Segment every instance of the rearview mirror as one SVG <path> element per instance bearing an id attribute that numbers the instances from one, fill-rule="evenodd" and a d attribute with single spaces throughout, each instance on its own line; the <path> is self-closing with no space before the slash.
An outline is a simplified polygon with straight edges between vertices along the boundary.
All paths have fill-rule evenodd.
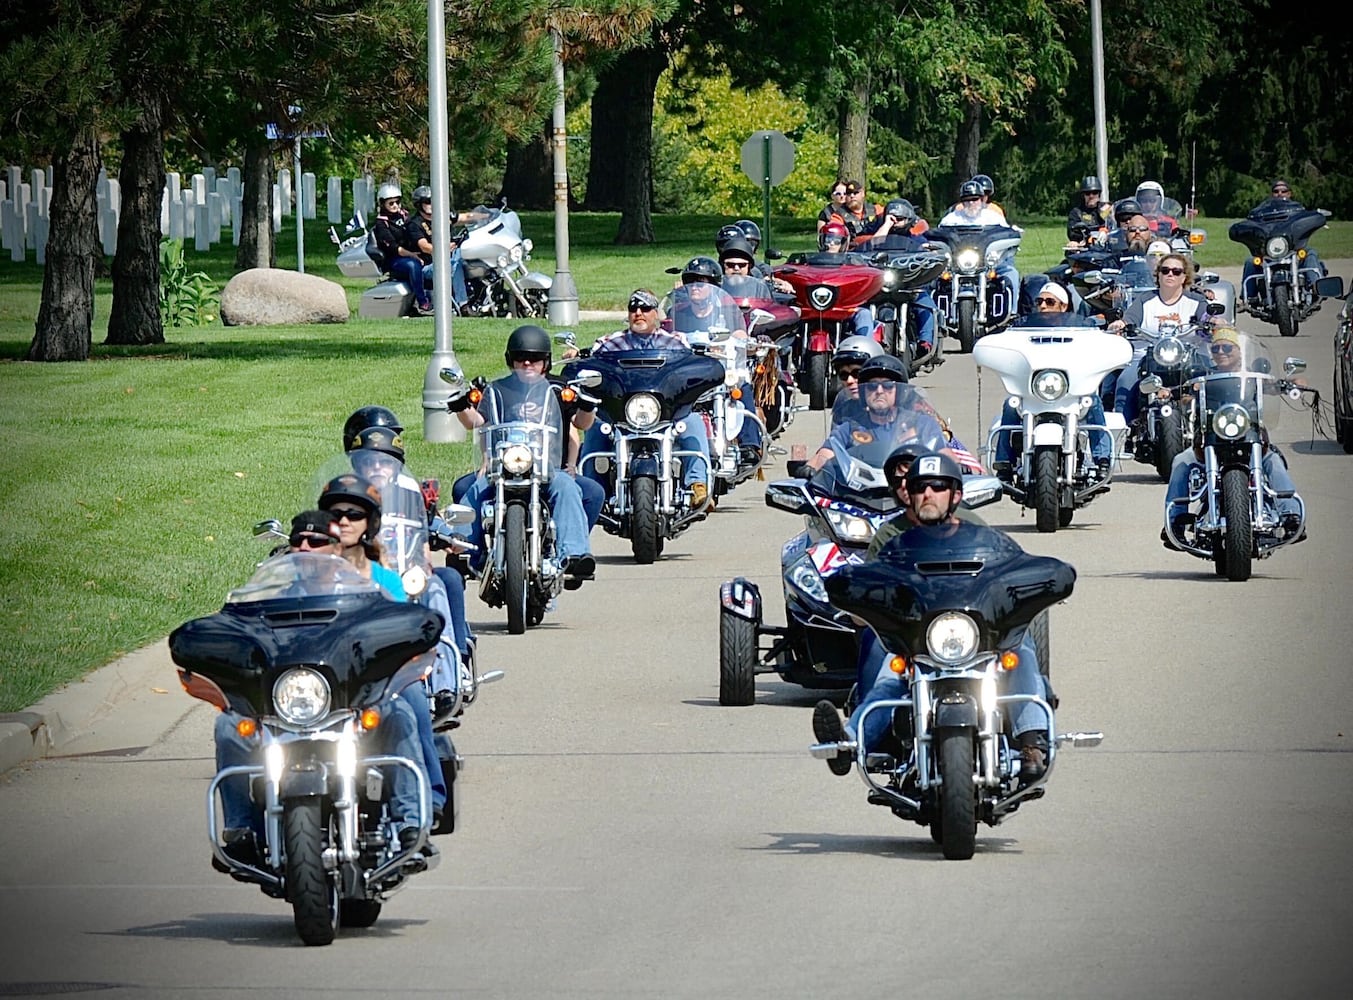
<path id="1" fill-rule="evenodd" d="M 1316 295 L 1327 298 L 1342 298 L 1344 294 L 1344 286 L 1342 276 L 1329 276 L 1317 280 L 1315 284 Z"/>
<path id="2" fill-rule="evenodd" d="M 1307 366 L 1306 360 L 1294 357 L 1289 357 L 1285 359 L 1283 366 L 1284 373 L 1289 376 L 1295 375 L 1305 371 Z"/>
<path id="3" fill-rule="evenodd" d="M 1151 395 L 1163 388 L 1163 382 L 1159 376 L 1154 375 L 1150 375 L 1142 378 L 1139 383 L 1139 391 L 1144 395 Z"/>
<path id="4" fill-rule="evenodd" d="M 973 475 L 964 477 L 962 487 L 961 506 L 969 510 L 984 506 L 999 500 L 1003 492 L 1003 486 L 1001 480 L 994 476 Z"/>
<path id="5" fill-rule="evenodd" d="M 784 254 L 777 249 L 767 249 L 764 254 L 764 259 L 769 260 L 776 260 L 783 259 Z"/>
<path id="6" fill-rule="evenodd" d="M 1216 301 L 1209 301 L 1206 307 L 1206 313 L 1209 315 L 1223 315 L 1226 311 L 1226 307 L 1224 303 Z"/>
<path id="7" fill-rule="evenodd" d="M 275 519 L 269 519 L 257 523 L 253 529 L 253 533 L 254 537 L 274 536 L 284 538 L 289 537 L 287 533 L 283 528 L 281 522 Z"/>
<path id="8" fill-rule="evenodd" d="M 585 369 L 578 372 L 575 378 L 572 380 L 573 384 L 587 388 L 594 388 L 600 385 L 604 379 L 601 373 L 595 370 Z"/>
<path id="9" fill-rule="evenodd" d="M 813 505 L 804 492 L 802 480 L 784 480 L 770 483 L 766 488 L 765 499 L 767 506 L 794 514 L 807 514 L 812 512 Z"/>
<path id="10" fill-rule="evenodd" d="M 465 381 L 463 373 L 451 368 L 442 368 L 439 372 L 439 378 L 444 382 L 455 387 L 459 387 L 463 385 Z"/>
<path id="11" fill-rule="evenodd" d="M 473 523 L 476 517 L 475 508 L 462 504 L 449 504 L 441 510 L 441 517 L 450 525 L 461 525 Z"/>
<path id="12" fill-rule="evenodd" d="M 563 345 L 576 347 L 576 336 L 574 332 L 566 330 L 557 332 L 554 337 L 556 343 Z"/>

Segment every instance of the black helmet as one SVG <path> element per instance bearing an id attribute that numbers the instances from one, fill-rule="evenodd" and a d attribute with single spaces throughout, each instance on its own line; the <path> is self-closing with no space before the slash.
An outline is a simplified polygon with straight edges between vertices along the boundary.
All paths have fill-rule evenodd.
<path id="1" fill-rule="evenodd" d="M 861 385 L 867 381 L 874 379 L 885 379 L 900 383 L 907 383 L 909 379 L 907 368 L 902 361 L 891 355 L 883 354 L 866 362 L 859 371 L 858 376 Z"/>
<path id="2" fill-rule="evenodd" d="M 1114 215 L 1115 221 L 1120 222 L 1124 221 L 1136 215 L 1142 214 L 1142 210 L 1140 205 L 1135 198 L 1125 198 L 1116 203 L 1114 210 Z"/>
<path id="3" fill-rule="evenodd" d="M 959 201 L 972 198 L 982 198 L 983 192 L 980 183 L 975 180 L 967 180 L 961 185 L 959 191 Z"/>
<path id="4" fill-rule="evenodd" d="M 689 260 L 681 272 L 681 279 L 683 284 L 689 284 L 699 282 L 706 282 L 716 285 L 720 285 L 722 280 L 722 269 L 717 261 L 707 256 L 697 256 Z"/>
<path id="5" fill-rule="evenodd" d="M 368 515 L 366 530 L 363 539 L 375 538 L 379 534 L 381 507 L 381 495 L 379 489 L 368 480 L 354 473 L 346 473 L 329 481 L 322 487 L 316 506 L 322 510 L 329 510 L 334 504 L 346 501 L 354 504 L 364 509 Z"/>
<path id="6" fill-rule="evenodd" d="M 721 265 L 726 260 L 732 258 L 745 260 L 751 263 L 755 263 L 755 253 L 752 247 L 742 236 L 740 229 L 737 240 L 731 240 L 720 249 L 718 258 Z"/>
<path id="7" fill-rule="evenodd" d="M 504 356 L 506 364 L 511 367 L 514 359 L 537 360 L 544 359 L 545 369 L 548 373 L 552 363 L 552 343 L 548 333 L 539 326 L 528 324 L 517 328 L 509 335 Z"/>
<path id="8" fill-rule="evenodd" d="M 1098 177 L 1093 175 L 1088 175 L 1082 179 L 1079 189 L 1079 193 L 1083 194 L 1090 193 L 1102 193 L 1102 186 Z"/>
<path id="9" fill-rule="evenodd" d="M 927 452 L 916 457 L 905 475 L 905 481 L 909 488 L 920 480 L 943 478 L 951 480 L 956 488 L 961 489 L 963 482 L 962 472 L 956 461 L 949 456 L 939 452 Z"/>
<path id="10" fill-rule="evenodd" d="M 915 221 L 916 215 L 914 206 L 906 199 L 898 198 L 889 201 L 885 207 L 885 214 L 901 221 L 911 223 Z"/>
<path id="11" fill-rule="evenodd" d="M 411 197 L 414 205 L 417 206 L 423 203 L 432 203 L 432 189 L 426 185 L 420 185 L 414 189 Z"/>
<path id="12" fill-rule="evenodd" d="M 716 234 L 714 246 L 717 252 L 722 252 L 724 248 L 734 241 L 746 242 L 746 237 L 742 229 L 735 224 L 728 224 L 720 228 Z"/>
<path id="13" fill-rule="evenodd" d="M 357 433 L 369 427 L 386 427 L 401 435 L 404 428 L 395 414 L 388 408 L 377 405 L 367 405 L 356 410 L 348 417 L 343 429 L 343 445 L 346 451 Z"/>
<path id="14" fill-rule="evenodd" d="M 761 238 L 761 231 L 757 223 L 748 219 L 742 219 L 734 223 L 743 233 L 748 243 L 750 244 L 754 251 L 759 249 Z"/>
<path id="15" fill-rule="evenodd" d="M 885 476 L 894 491 L 906 475 L 905 471 L 901 471 L 899 467 L 905 463 L 908 467 L 920 456 L 927 453 L 918 441 L 901 444 L 889 454 L 884 463 L 883 468 Z"/>
<path id="16" fill-rule="evenodd" d="M 347 452 L 362 450 L 379 452 L 392 456 L 402 462 L 406 459 L 401 436 L 390 428 L 382 427 L 368 427 L 360 431 L 348 441 Z"/>
<path id="17" fill-rule="evenodd" d="M 977 174 L 970 179 L 975 182 L 980 186 L 981 194 L 985 197 L 991 197 L 994 193 L 994 182 L 990 176 L 983 174 Z"/>

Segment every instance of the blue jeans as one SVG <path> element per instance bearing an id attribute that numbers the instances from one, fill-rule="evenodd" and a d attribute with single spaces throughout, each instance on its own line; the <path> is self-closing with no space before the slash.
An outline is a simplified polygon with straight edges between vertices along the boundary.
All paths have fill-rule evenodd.
<path id="1" fill-rule="evenodd" d="M 1258 293 L 1258 283 L 1256 279 L 1262 279 L 1263 267 L 1253 264 L 1253 257 L 1248 257 L 1243 265 L 1241 286 L 1239 292 L 1240 299 L 1246 300 L 1256 297 Z M 1308 246 L 1306 259 L 1300 264 L 1301 271 L 1306 273 L 1313 284 L 1315 280 L 1326 275 L 1327 269 L 1321 262 L 1316 251 Z"/>
<path id="2" fill-rule="evenodd" d="M 744 419 L 737 438 L 739 444 L 760 449 L 762 445 L 761 427 L 757 419 Z M 739 387 L 741 391 L 740 405 L 754 418 L 757 413 L 757 409 L 754 389 L 749 382 L 744 382 Z"/>
<path id="3" fill-rule="evenodd" d="M 463 658 L 468 658 L 472 636 L 468 623 L 466 612 L 464 579 L 460 572 L 449 567 L 444 566 L 435 568 L 433 572 L 437 579 L 441 580 L 445 588 L 457 648 Z"/>
<path id="4" fill-rule="evenodd" d="M 584 511 L 581 488 L 572 476 L 557 469 L 551 477 L 547 490 L 548 503 L 555 524 L 557 557 L 561 561 L 590 553 L 587 516 Z M 475 508 L 477 512 L 482 512 L 483 503 L 492 496 L 486 476 L 479 474 L 459 502 Z M 483 567 L 486 555 L 481 513 L 470 526 L 467 538 L 480 549 L 472 557 L 472 563 Z"/>
<path id="5" fill-rule="evenodd" d="M 858 703 L 846 724 L 848 736 L 855 740 L 859 731 L 859 723 L 866 707 L 879 701 L 906 698 L 910 689 L 906 680 L 888 667 L 891 656 L 878 640 L 872 629 L 865 629 L 861 636 L 859 674 L 869 682 L 860 684 Z M 1019 663 L 1014 671 L 1001 671 L 998 686 L 999 695 L 1029 694 L 1048 699 L 1049 692 L 1039 669 L 1035 644 L 1027 630 L 1017 649 Z M 1002 710 L 1009 719 L 1012 735 L 1017 737 L 1024 732 L 1049 729 L 1049 719 L 1041 707 L 1029 702 L 1014 702 Z M 870 714 L 863 731 L 863 740 L 867 753 L 878 746 L 890 727 L 892 713 L 881 710 Z"/>
<path id="6" fill-rule="evenodd" d="M 867 307 L 859 307 L 852 317 L 853 335 L 869 337 L 873 337 L 876 321 L 872 311 Z"/>
<path id="7" fill-rule="evenodd" d="M 685 421 L 687 430 L 675 438 L 675 450 L 699 452 L 700 459 L 683 459 L 683 484 L 688 487 L 698 482 L 708 485 L 709 453 L 709 444 L 703 419 L 686 408 L 674 414 L 674 421 Z M 598 421 L 585 434 L 580 451 L 583 456 L 593 452 L 610 452 L 613 447 L 613 438 L 601 432 Z M 582 475 L 598 484 L 605 494 L 607 487 L 606 476 L 597 471 L 595 461 L 584 469 Z M 744 400 L 750 394 L 744 391 Z"/>
<path id="8" fill-rule="evenodd" d="M 468 297 L 465 268 L 459 248 L 451 250 L 450 261 L 452 272 L 452 292 L 454 301 L 458 307 L 462 307 L 468 302 Z M 423 267 L 423 275 L 424 283 L 430 283 L 434 277 L 434 266 L 426 263 Z"/>
<path id="9" fill-rule="evenodd" d="M 596 526 L 605 503 L 606 496 L 604 487 L 598 482 L 590 477 L 571 474 L 580 489 L 583 507 L 589 532 Z"/>
<path id="10" fill-rule="evenodd" d="M 1165 497 L 1165 518 L 1178 518 L 1187 512 L 1185 505 L 1174 506 L 1173 501 L 1186 499 L 1189 495 L 1188 484 L 1191 470 L 1205 468 L 1201 462 L 1196 461 L 1194 452 L 1190 447 L 1175 457 Z M 1277 492 L 1295 492 L 1295 486 L 1285 463 L 1275 450 L 1269 449 L 1264 452 L 1261 465 L 1268 487 Z M 1295 500 L 1289 498 L 1276 500 L 1276 512 L 1279 516 L 1299 513 L 1299 508 Z"/>
<path id="11" fill-rule="evenodd" d="M 924 290 L 919 293 L 909 309 L 909 315 L 915 316 L 917 323 L 917 340 L 922 351 L 927 351 L 934 345 L 937 306 L 929 290 Z"/>
<path id="12" fill-rule="evenodd" d="M 1090 431 L 1089 434 L 1092 456 L 1098 462 L 1112 460 L 1112 436 L 1106 431 Z M 1012 432 L 1001 431 L 997 436 L 994 462 L 1013 463 L 1015 459 L 1011 442 Z M 1084 418 L 1086 423 L 1103 426 L 1105 422 L 1105 414 L 1099 395 L 1094 395 L 1092 403 Z M 1007 401 L 1003 407 L 1000 424 L 1021 424 L 1021 419 L 1016 409 Z"/>
<path id="13" fill-rule="evenodd" d="M 423 277 L 423 266 L 417 258 L 400 256 L 390 262 L 387 269 L 390 275 L 409 286 L 412 291 L 418 305 L 425 308 L 430 305 L 430 298 Z"/>

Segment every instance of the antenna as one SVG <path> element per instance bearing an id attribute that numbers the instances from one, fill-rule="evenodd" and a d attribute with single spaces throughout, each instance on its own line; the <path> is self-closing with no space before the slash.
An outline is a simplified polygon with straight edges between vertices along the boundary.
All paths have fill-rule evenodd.
<path id="1" fill-rule="evenodd" d="M 1188 209 L 1186 214 L 1190 221 L 1196 217 L 1195 197 L 1196 195 L 1196 139 L 1191 141 L 1191 155 L 1190 153 L 1191 167 L 1190 195 Z"/>

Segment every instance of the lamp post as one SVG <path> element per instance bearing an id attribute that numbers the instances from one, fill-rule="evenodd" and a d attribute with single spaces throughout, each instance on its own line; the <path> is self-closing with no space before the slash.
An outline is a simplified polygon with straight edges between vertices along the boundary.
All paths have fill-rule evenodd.
<path id="1" fill-rule="evenodd" d="M 1108 170 L 1108 152 L 1106 122 L 1102 22 L 1101 0 L 1090 0 L 1092 57 L 1093 95 L 1095 122 L 1095 140 L 1097 169 L 1100 181 L 1103 186 L 1103 197 L 1106 203 L 1111 200 Z"/>
<path id="2" fill-rule="evenodd" d="M 556 90 L 552 121 L 552 135 L 556 268 L 548 300 L 548 318 L 551 325 L 557 327 L 568 327 L 576 325 L 579 317 L 577 292 L 571 272 L 569 258 L 568 183 L 566 156 L 566 137 L 564 74 L 562 56 L 563 44 L 562 31 L 556 27 L 550 27 L 553 46 L 553 68 Z"/>
<path id="3" fill-rule="evenodd" d="M 448 443 L 464 440 L 464 427 L 445 409 L 451 390 L 440 378 L 441 368 L 461 370 L 453 348 L 451 315 L 450 212 L 444 0 L 428 0 L 428 31 L 429 131 L 433 203 L 432 234 L 434 279 L 434 347 L 425 375 L 422 398 L 424 414 L 423 427 L 425 440 L 435 443 Z"/>

